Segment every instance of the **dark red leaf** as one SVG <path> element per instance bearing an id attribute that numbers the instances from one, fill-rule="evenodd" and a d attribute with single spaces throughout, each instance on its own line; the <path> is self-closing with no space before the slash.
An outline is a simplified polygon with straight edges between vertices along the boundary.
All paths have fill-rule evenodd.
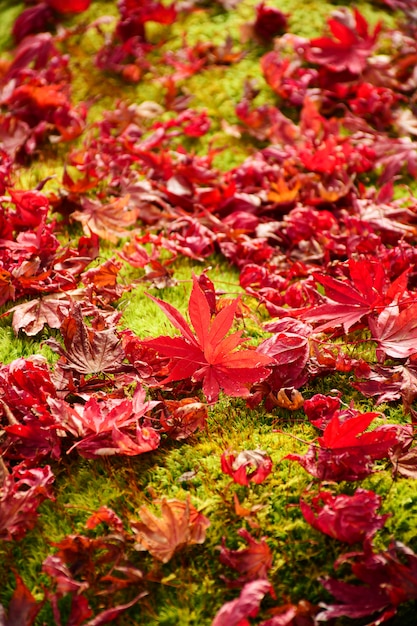
<path id="1" fill-rule="evenodd" d="M 239 586 L 247 582 L 257 579 L 267 579 L 268 573 L 272 566 L 272 553 L 264 537 L 259 541 L 255 540 L 248 531 L 242 528 L 237 532 L 248 544 L 247 548 L 235 550 L 230 550 L 225 547 L 225 538 L 223 537 L 219 558 L 221 563 L 235 570 L 241 575 L 237 580 L 227 581 L 232 586 Z"/>
<path id="2" fill-rule="evenodd" d="M 369 622 L 370 626 L 384 623 L 395 614 L 398 606 L 402 603 L 417 598 L 417 557 L 411 549 L 399 542 L 393 542 L 388 550 L 380 553 L 375 553 L 367 548 L 364 552 L 340 558 L 338 563 L 351 562 L 352 571 L 362 584 L 353 584 L 333 579 L 322 579 L 322 583 L 329 592 L 333 594 L 338 602 L 333 604 L 323 604 L 324 610 L 317 616 L 319 621 L 325 621 L 342 616 L 354 618 L 366 617 L 374 615 L 375 621 Z"/>
<path id="3" fill-rule="evenodd" d="M 383 527 L 388 515 L 377 515 L 377 510 L 381 505 L 381 498 L 373 492 L 358 488 L 352 496 L 346 495 L 339 495 L 335 496 L 329 492 L 321 492 L 313 497 L 311 507 L 304 501 L 300 500 L 300 507 L 304 517 L 308 523 L 316 529 L 338 540 L 351 544 L 363 541 L 373 536 L 377 531 Z"/>
<path id="4" fill-rule="evenodd" d="M 99 330 L 87 326 L 83 319 L 81 306 L 74 304 L 71 311 L 60 328 L 65 344 L 65 350 L 56 340 L 50 340 L 46 342 L 64 358 L 60 361 L 61 368 L 72 370 L 80 374 L 111 373 L 123 371 L 127 367 L 122 363 L 125 357 L 120 338 L 112 327 Z"/>
<path id="5" fill-rule="evenodd" d="M 35 6 L 25 9 L 16 19 L 14 23 L 12 32 L 16 42 L 19 43 L 27 36 L 33 34 L 47 31 L 52 24 L 54 24 L 54 16 L 52 11 L 46 2 L 41 2 Z"/>
<path id="6" fill-rule="evenodd" d="M 27 469 L 21 466 L 16 466 L 11 475 L 0 476 L 0 538 L 10 540 L 14 538 L 21 539 L 27 531 L 35 525 L 37 518 L 37 507 L 47 498 L 53 498 L 50 487 L 54 480 L 53 474 L 50 467 Z"/>
<path id="7" fill-rule="evenodd" d="M 147 592 L 142 592 L 139 594 L 129 602 L 115 606 L 115 607 L 105 610 L 96 615 L 94 618 L 83 624 L 83 626 L 99 626 L 112 622 L 116 619 L 128 609 L 136 604 L 142 598 L 147 595 Z"/>
<path id="8" fill-rule="evenodd" d="M 322 430 L 325 428 L 334 415 L 340 408 L 341 403 L 340 399 L 336 397 L 326 396 L 322 394 L 315 394 L 313 397 L 304 401 L 304 410 L 309 420 L 313 425 Z"/>
<path id="9" fill-rule="evenodd" d="M 269 7 L 265 6 L 265 1 L 256 6 L 256 18 L 253 27 L 254 36 L 264 43 L 268 43 L 275 37 L 283 34 L 287 29 L 288 24 L 287 17 L 282 11 L 273 7 Z"/>
<path id="10" fill-rule="evenodd" d="M 168 436 L 176 440 L 181 440 L 185 439 L 198 430 L 202 429 L 206 426 L 206 422 L 208 415 L 207 407 L 196 398 L 186 398 L 178 401 L 170 400 L 166 400 L 160 413 L 160 422 L 161 426 Z"/>
<path id="11" fill-rule="evenodd" d="M 53 295 L 47 295 L 41 298 L 22 303 L 9 309 L 9 313 L 13 313 L 12 326 L 16 336 L 22 329 L 26 335 L 33 336 L 41 332 L 46 324 L 51 328 L 59 328 L 64 320 L 68 315 L 71 303 L 66 294 L 55 294 Z"/>
<path id="12" fill-rule="evenodd" d="M 0 622 L 1 626 L 32 626 L 44 602 L 37 602 L 30 591 L 25 584 L 20 576 L 15 572 L 14 574 L 16 582 L 16 586 L 9 605 L 7 616 L 5 614 L 2 605 L 0 605 Z"/>

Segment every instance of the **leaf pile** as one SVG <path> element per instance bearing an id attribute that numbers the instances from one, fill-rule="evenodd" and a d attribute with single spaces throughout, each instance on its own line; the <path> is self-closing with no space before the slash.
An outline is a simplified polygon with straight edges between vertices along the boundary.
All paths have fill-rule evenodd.
<path id="1" fill-rule="evenodd" d="M 208 618 L 213 625 L 309 626 L 346 617 L 354 624 L 383 624 L 417 598 L 417 555 L 400 537 L 387 537 L 383 495 L 365 481 L 384 471 L 403 483 L 417 479 L 417 455 L 414 443 L 417 389 L 417 214 L 413 183 L 417 173 L 416 111 L 417 5 L 414 1 L 380 0 L 386 14 L 396 10 L 397 27 L 370 23 L 357 8 L 336 7 L 319 37 L 301 37 L 291 32 L 291 15 L 263 3 L 251 7 L 252 21 L 241 19 L 239 36 L 227 34 L 221 43 L 206 40 L 189 43 L 185 31 L 179 47 L 176 33 L 197 15 L 239 14 L 238 3 L 229 0 L 213 3 L 118 0 L 116 16 L 105 16 L 106 3 L 83 0 L 51 0 L 23 5 L 10 34 L 14 41 L 0 64 L 0 306 L 15 335 L 40 341 L 55 354 L 50 363 L 38 353 L 0 364 L 0 540 L 7 545 L 30 537 L 47 502 L 53 507 L 54 487 L 62 465 L 111 457 L 149 459 L 210 430 L 210 418 L 226 398 L 243 398 L 247 409 L 282 416 L 288 426 L 295 411 L 315 435 L 304 452 L 289 453 L 278 461 L 310 475 L 311 481 L 296 505 L 299 522 L 306 521 L 312 541 L 332 541 L 337 558 L 320 577 L 321 598 L 274 593 L 280 573 L 270 536 L 262 535 L 262 506 L 246 502 L 277 472 L 269 451 L 260 448 L 237 450 L 225 443 L 217 468 L 231 479 L 222 500 L 233 494 L 234 513 L 245 526 L 237 532 L 247 546 L 227 548 L 228 536 L 216 547 L 223 601 Z M 150 610 L 154 585 L 166 583 L 161 568 L 181 555 L 200 554 L 213 526 L 204 503 L 150 492 L 150 502 L 131 517 L 104 504 L 84 520 L 83 529 L 56 540 L 38 567 L 45 582 L 41 593 L 30 590 L 20 571 L 14 571 L 15 591 L 0 611 L 0 623 L 30 625 L 49 613 L 49 623 L 72 626 L 94 626 L 114 621 L 138 604 Z M 192 81 L 239 66 L 254 57 L 264 85 L 249 78 L 242 83 L 232 117 L 217 119 L 209 105 L 200 108 Z M 127 299 L 145 287 L 146 310 L 161 310 L 175 330 L 168 335 L 138 337 L 123 321 Z M 91 73 L 109 95 L 76 100 L 77 42 L 84 38 L 101 42 L 89 60 Z M 386 405 L 385 413 L 357 408 L 339 393 L 319 393 L 323 379 L 344 377 L 366 406 Z M 188 319 L 169 301 L 169 290 L 179 284 L 178 269 L 189 261 L 196 270 L 189 273 Z M 235 267 L 241 295 L 230 299 L 208 275 L 215 263 Z M 63 161 L 63 166 L 32 185 L 23 183 L 26 173 L 41 159 Z M 234 168 L 219 166 L 236 145 L 244 146 L 246 157 Z M 139 100 L 140 86 L 153 84 L 156 100 Z M 390 420 L 390 406 L 400 407 L 401 419 Z M 224 442 L 230 427 L 224 414 Z"/>

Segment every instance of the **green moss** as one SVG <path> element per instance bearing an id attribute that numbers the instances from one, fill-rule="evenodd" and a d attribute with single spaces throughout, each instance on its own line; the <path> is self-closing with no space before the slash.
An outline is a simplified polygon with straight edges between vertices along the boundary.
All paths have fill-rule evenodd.
<path id="1" fill-rule="evenodd" d="M 25 6 L 23 2 L 17 2 L 13 0 L 1 0 L 0 3 L 0 51 L 5 50 L 12 47 L 13 43 L 13 39 L 11 34 L 13 25 L 17 17 L 21 13 Z"/>
<path id="2" fill-rule="evenodd" d="M 22 333 L 16 337 L 11 327 L 0 327 L 0 363 L 7 363 L 19 358 L 30 358 L 33 354 L 38 354 L 46 358 L 49 363 L 53 363 L 56 359 L 55 355 L 52 352 L 47 346 L 41 344 L 41 340 L 36 340 L 39 338 L 30 339 Z"/>

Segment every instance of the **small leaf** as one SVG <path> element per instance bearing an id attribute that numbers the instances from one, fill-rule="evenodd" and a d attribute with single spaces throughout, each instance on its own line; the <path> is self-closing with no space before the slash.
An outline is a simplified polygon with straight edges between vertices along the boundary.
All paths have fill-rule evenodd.
<path id="1" fill-rule="evenodd" d="M 132 522 L 131 526 L 136 534 L 137 542 L 136 549 L 149 551 L 155 558 L 165 563 L 169 561 L 177 550 L 188 545 L 204 543 L 205 539 L 205 533 L 210 524 L 209 520 L 197 511 L 189 501 L 184 502 L 179 500 L 168 500 L 164 498 L 161 502 L 161 509 L 162 517 L 155 516 L 145 505 L 138 510 L 142 522 Z"/>

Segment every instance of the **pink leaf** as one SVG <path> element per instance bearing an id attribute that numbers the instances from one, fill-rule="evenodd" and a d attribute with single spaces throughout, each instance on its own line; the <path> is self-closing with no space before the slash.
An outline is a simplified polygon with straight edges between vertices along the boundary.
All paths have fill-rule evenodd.
<path id="1" fill-rule="evenodd" d="M 369 326 L 374 340 L 378 342 L 380 356 L 382 357 L 384 353 L 391 357 L 398 358 L 406 358 L 417 353 L 417 302 L 412 302 L 411 304 L 400 310 L 400 307 L 394 303 L 388 306 L 380 313 L 378 317 L 369 319 Z"/>
<path id="2" fill-rule="evenodd" d="M 210 626 L 245 626 L 250 624 L 246 618 L 255 616 L 258 612 L 260 604 L 264 596 L 272 591 L 271 584 L 266 580 L 257 580 L 248 583 L 244 586 L 239 597 L 235 600 L 228 602 L 221 607 Z"/>

